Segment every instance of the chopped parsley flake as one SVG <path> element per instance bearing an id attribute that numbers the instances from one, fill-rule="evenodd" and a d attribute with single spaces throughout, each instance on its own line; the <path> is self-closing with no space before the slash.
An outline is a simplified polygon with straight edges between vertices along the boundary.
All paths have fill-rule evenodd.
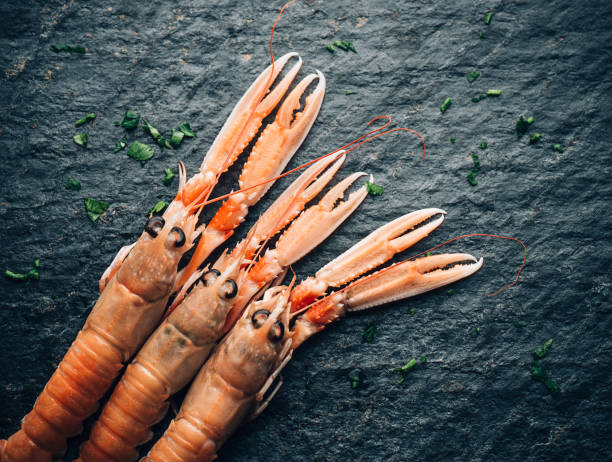
<path id="1" fill-rule="evenodd" d="M 328 44 L 326 47 L 328 51 L 330 51 L 332 53 L 336 52 L 335 51 L 333 44 Z"/>
<path id="2" fill-rule="evenodd" d="M 428 361 L 427 360 L 426 356 L 422 355 L 424 356 L 421 356 L 420 360 L 422 364 L 424 364 Z"/>
<path id="3" fill-rule="evenodd" d="M 148 215 L 159 214 L 163 213 L 163 212 L 170 204 L 167 202 L 163 201 L 159 201 L 148 211 Z"/>
<path id="4" fill-rule="evenodd" d="M 488 90 L 486 95 L 490 97 L 497 97 L 501 95 L 502 90 L 500 89 L 490 89 Z"/>
<path id="5" fill-rule="evenodd" d="M 123 136 L 116 144 L 114 151 L 115 153 L 120 151 L 124 149 L 127 145 L 127 137 L 125 136 Z"/>
<path id="6" fill-rule="evenodd" d="M 366 188 L 368 193 L 373 196 L 378 196 L 382 195 L 384 191 L 383 187 L 370 182 L 371 181 L 367 181 L 366 184 Z"/>
<path id="7" fill-rule="evenodd" d="M 351 386 L 352 389 L 357 389 L 361 382 L 361 374 L 359 369 L 355 369 L 350 372 L 349 372 L 348 376 Z"/>
<path id="8" fill-rule="evenodd" d="M 535 360 L 531 362 L 530 370 L 532 378 L 543 383 L 547 388 L 552 395 L 556 395 L 561 391 L 559 386 L 556 383 L 550 376 L 542 364 L 538 361 Z"/>
<path id="9" fill-rule="evenodd" d="M 149 124 L 143 117 L 142 122 L 143 129 L 149 133 L 161 148 L 167 147 L 165 148 L 171 149 L 172 147 L 170 143 L 162 136 L 158 129 Z"/>
<path id="10" fill-rule="evenodd" d="M 34 263 L 34 267 L 26 273 L 16 273 L 9 270 L 5 270 L 5 277 L 14 280 L 18 280 L 22 281 L 31 279 L 32 280 L 40 280 L 39 272 L 40 264 L 38 258 Z"/>
<path id="11" fill-rule="evenodd" d="M 532 116 L 527 119 L 526 120 L 522 114 L 516 124 L 516 130 L 519 137 L 525 134 L 527 131 L 529 127 L 534 121 L 534 117 Z"/>
<path id="12" fill-rule="evenodd" d="M 416 313 L 416 309 L 414 308 L 412 308 L 409 310 L 409 314 L 412 316 Z"/>
<path id="13" fill-rule="evenodd" d="M 372 324 L 366 328 L 362 335 L 362 341 L 368 343 L 372 343 L 376 329 L 376 325 Z"/>
<path id="14" fill-rule="evenodd" d="M 563 153 L 564 150 L 561 144 L 554 144 L 552 147 L 552 149 L 560 153 Z"/>
<path id="15" fill-rule="evenodd" d="M 182 132 L 183 132 L 186 137 L 192 138 L 196 137 L 195 133 L 192 130 L 189 123 L 185 123 L 180 125 L 179 125 L 178 129 Z"/>
<path id="16" fill-rule="evenodd" d="M 75 122 L 75 126 L 77 126 L 77 127 L 97 118 L 95 113 L 89 113 L 82 118 Z"/>
<path id="17" fill-rule="evenodd" d="M 454 289 L 448 289 L 447 292 L 448 295 L 450 296 L 454 295 Z"/>
<path id="18" fill-rule="evenodd" d="M 443 113 L 451 106 L 452 102 L 450 97 L 447 97 L 444 101 L 440 107 L 441 112 L 443 112 Z"/>
<path id="19" fill-rule="evenodd" d="M 482 93 L 478 95 L 473 97 L 472 100 L 472 102 L 479 102 L 487 97 L 487 95 L 483 93 Z"/>
<path id="20" fill-rule="evenodd" d="M 452 144 L 454 144 L 456 140 L 455 137 L 451 137 L 450 140 Z"/>
<path id="21" fill-rule="evenodd" d="M 480 145 L 480 149 L 484 150 L 485 149 L 487 148 L 488 144 L 486 141 L 482 141 Z"/>
<path id="22" fill-rule="evenodd" d="M 473 72 L 468 73 L 466 77 L 469 83 L 471 83 L 474 81 L 481 75 L 480 72 L 474 70 Z"/>
<path id="23" fill-rule="evenodd" d="M 355 53 L 356 53 L 356 50 L 354 46 L 351 42 L 345 41 L 341 41 L 337 40 L 333 42 L 334 46 L 343 50 L 344 51 L 351 51 Z"/>
<path id="24" fill-rule="evenodd" d="M 346 93 L 346 95 L 352 95 L 357 93 L 356 91 L 352 90 L 347 90 Z"/>
<path id="25" fill-rule="evenodd" d="M 82 147 L 86 148 L 87 146 L 88 138 L 86 134 L 78 134 L 73 137 L 73 139 L 74 143 Z"/>
<path id="26" fill-rule="evenodd" d="M 165 177 L 163 180 L 163 183 L 167 186 L 171 184 L 174 177 L 175 176 L 171 168 L 166 168 L 162 171 L 164 171 Z"/>
<path id="27" fill-rule="evenodd" d="M 62 51 L 78 53 L 86 53 L 86 48 L 82 46 L 71 46 L 67 44 L 54 44 L 49 46 L 50 50 L 56 53 L 62 52 Z"/>
<path id="28" fill-rule="evenodd" d="M 92 222 L 96 223 L 102 214 L 108 209 L 109 205 L 107 202 L 100 201 L 90 198 L 86 198 L 84 201 L 87 213 Z"/>
<path id="29" fill-rule="evenodd" d="M 122 122 L 115 122 L 115 126 L 120 126 L 127 129 L 132 129 L 137 126 L 140 119 L 140 112 L 135 111 L 130 109 L 126 109 Z"/>
<path id="30" fill-rule="evenodd" d="M 400 368 L 394 369 L 395 373 L 396 371 L 400 377 L 398 384 L 402 384 L 405 380 L 407 374 L 410 370 L 414 368 L 417 363 L 417 359 L 416 358 L 412 358 L 408 363 Z"/>
<path id="31" fill-rule="evenodd" d="M 553 339 L 551 338 L 544 344 L 533 352 L 532 356 L 533 355 L 534 359 L 543 359 L 547 354 L 553 343 Z"/>
<path id="32" fill-rule="evenodd" d="M 152 158 L 154 154 L 153 148 L 146 144 L 141 143 L 135 140 L 129 149 L 127 155 L 135 159 L 140 161 L 144 167 L 145 162 Z"/>
<path id="33" fill-rule="evenodd" d="M 479 38 L 484 39 L 485 37 L 484 33 L 481 31 L 479 31 L 478 34 L 479 34 Z"/>
<path id="34" fill-rule="evenodd" d="M 66 189 L 77 191 L 81 189 L 81 185 L 79 181 L 77 179 L 71 178 L 69 179 L 68 179 L 65 185 Z"/>
<path id="35" fill-rule="evenodd" d="M 493 13 L 488 13 L 485 20 L 485 24 L 488 25 L 490 24 L 493 16 Z"/>
<path id="36" fill-rule="evenodd" d="M 529 143 L 532 144 L 536 144 L 541 138 L 542 137 L 540 133 L 533 133 L 530 137 Z"/>
<path id="37" fill-rule="evenodd" d="M 473 164 L 473 166 L 470 172 L 467 176 L 467 180 L 472 186 L 476 186 L 478 183 L 476 177 L 478 174 L 480 170 L 480 166 L 479 157 L 477 154 L 472 154 Z"/>
<path id="38" fill-rule="evenodd" d="M 181 143 L 185 135 L 182 131 L 174 129 L 173 128 L 172 135 L 170 141 L 170 145 L 171 143 L 172 147 L 177 148 Z"/>

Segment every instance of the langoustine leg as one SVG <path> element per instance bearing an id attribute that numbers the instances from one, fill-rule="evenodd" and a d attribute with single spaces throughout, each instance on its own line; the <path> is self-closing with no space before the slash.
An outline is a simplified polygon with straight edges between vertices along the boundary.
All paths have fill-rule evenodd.
<path id="1" fill-rule="evenodd" d="M 274 384 L 280 372 L 291 359 L 292 352 L 308 338 L 349 311 L 360 310 L 428 291 L 470 275 L 481 267 L 482 262 L 467 254 L 447 254 L 427 257 L 394 265 L 353 282 L 340 291 L 327 296 L 312 305 L 291 324 L 291 287 L 275 287 L 267 290 L 262 300 L 251 303 L 229 335 L 222 341 L 194 380 L 178 414 L 162 437 L 143 460 L 147 462 L 202 462 L 215 460 L 218 449 L 241 424 L 263 411 L 282 383 Z M 399 248 L 424 233 L 415 227 L 402 237 L 403 244 Z M 365 240 L 351 249 L 361 253 L 367 246 L 375 253 L 378 248 L 363 244 Z M 386 230 L 387 240 L 391 241 L 398 233 L 397 229 Z M 438 209 L 431 209 L 425 215 L 435 216 L 443 212 Z M 441 223 L 441 219 L 435 219 L 427 234 Z M 351 254 L 350 249 L 344 256 L 348 262 Z"/>

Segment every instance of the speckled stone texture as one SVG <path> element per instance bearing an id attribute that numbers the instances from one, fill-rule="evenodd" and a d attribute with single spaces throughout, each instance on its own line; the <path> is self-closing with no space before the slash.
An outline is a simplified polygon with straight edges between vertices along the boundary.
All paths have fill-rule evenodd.
<path id="1" fill-rule="evenodd" d="M 428 152 L 424 162 L 418 138 L 407 133 L 389 135 L 352 152 L 341 173 L 365 170 L 385 189 L 383 197 L 370 197 L 339 231 L 294 268 L 304 278 L 375 228 L 407 211 L 434 206 L 448 210 L 447 223 L 404 257 L 461 234 L 482 232 L 518 237 L 528 246 L 528 262 L 517 285 L 496 296 L 487 296 L 513 280 L 524 251 L 516 242 L 474 237 L 451 244 L 445 251 L 467 251 L 486 259 L 481 272 L 454 285 L 452 296 L 445 289 L 344 319 L 308 342 L 284 371 L 285 384 L 265 413 L 229 440 L 219 456 L 221 461 L 603 461 L 611 452 L 610 260 L 611 140 L 612 7 L 608 1 L 429 1 L 389 2 L 337 0 L 295 3 L 279 21 L 275 43 L 276 56 L 295 50 L 305 59 L 302 75 L 319 68 L 327 78 L 328 90 L 319 118 L 290 167 L 298 165 L 362 135 L 371 118 L 388 113 L 396 125 L 416 129 L 426 137 Z M 136 239 L 154 202 L 172 199 L 176 185 L 164 187 L 162 170 L 182 159 L 193 173 L 236 101 L 268 62 L 269 31 L 281 3 L 185 1 L 1 2 L 0 6 L 0 118 L 2 270 L 26 271 L 40 258 L 40 281 L 16 282 L 1 278 L 0 438 L 14 433 L 78 331 L 97 297 L 97 281 L 119 248 Z M 112 148 L 125 132 L 112 124 L 121 118 L 124 106 L 135 108 L 166 135 L 181 122 L 190 122 L 198 136 L 175 150 L 160 151 L 144 166 Z M 555 397 L 530 377 L 531 352 L 551 337 L 555 341 L 543 364 L 563 391 Z M 110 208 L 97 225 L 89 222 L 82 202 L 85 196 L 110 202 Z M 429 360 L 410 371 L 402 385 L 391 370 L 422 354 Z M 87 54 L 51 53 L 48 46 L 57 42 L 87 46 Z M 289 181 L 281 181 L 251 213 L 248 226 Z M 536 117 L 526 136 L 516 137 L 515 124 L 520 114 Z M 358 53 L 325 50 L 334 39 L 353 41 Z M 467 182 L 474 152 L 481 157 L 477 187 Z M 353 368 L 360 368 L 364 382 L 353 391 L 346 376 Z M 470 98 L 489 89 L 502 89 L 502 96 L 473 103 Z M 238 166 L 222 179 L 221 192 L 236 186 Z M 73 122 L 89 112 L 97 113 L 96 121 L 76 129 Z M 362 343 L 362 331 L 373 323 L 377 328 L 373 343 Z M 89 135 L 88 149 L 76 147 L 71 138 L 79 132 Z M 84 436 L 71 440 L 66 460 L 74 459 Z M 65 190 L 64 182 L 74 176 L 83 185 L 79 192 Z M 154 144 L 140 128 L 127 138 Z M 482 73 L 471 85 L 465 75 L 473 69 Z M 541 142 L 530 146 L 529 135 L 541 132 Z M 443 114 L 439 108 L 447 96 L 453 105 Z M 565 147 L 562 153 L 551 150 L 555 142 Z M 490 25 L 484 24 L 487 12 L 494 13 Z M 160 435 L 167 420 L 155 429 Z"/>

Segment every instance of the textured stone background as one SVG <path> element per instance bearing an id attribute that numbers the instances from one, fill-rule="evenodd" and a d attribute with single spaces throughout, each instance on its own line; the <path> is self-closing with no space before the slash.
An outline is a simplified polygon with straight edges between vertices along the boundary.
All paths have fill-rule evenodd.
<path id="1" fill-rule="evenodd" d="M 234 436 L 220 453 L 222 461 L 601 460 L 611 451 L 610 260 L 610 183 L 612 7 L 608 1 L 415 1 L 401 2 L 299 1 L 281 18 L 275 42 L 276 55 L 298 50 L 306 62 L 302 76 L 316 68 L 325 72 L 329 89 L 320 115 L 292 167 L 363 134 L 367 121 L 379 114 L 393 115 L 395 124 L 420 130 L 428 142 L 428 158 L 421 163 L 418 140 L 407 134 L 392 135 L 363 147 L 345 163 L 344 174 L 357 170 L 372 172 L 385 190 L 383 198 L 370 197 L 346 225 L 294 269 L 304 278 L 376 227 L 403 213 L 433 205 L 448 210 L 447 224 L 406 256 L 463 233 L 484 232 L 520 237 L 529 249 L 528 263 L 518 285 L 494 297 L 486 296 L 513 279 L 523 254 L 517 243 L 487 239 L 462 240 L 447 248 L 485 256 L 485 265 L 477 275 L 454 285 L 454 296 L 442 290 L 345 319 L 305 345 L 285 371 L 285 385 L 265 413 Z M 182 158 L 193 172 L 241 93 L 268 63 L 268 34 L 280 4 L 253 2 L 160 1 L 22 2 L 7 0 L 0 5 L 0 118 L 2 270 L 27 271 L 36 257 L 41 261 L 41 281 L 20 283 L 1 279 L 0 437 L 14 432 L 82 325 L 97 296 L 97 280 L 118 249 L 139 235 L 148 208 L 175 192 L 161 183 L 162 170 Z M 137 109 L 163 132 L 187 120 L 199 135 L 174 151 L 159 152 L 144 166 L 112 148 L 124 131 L 112 125 L 126 105 Z M 529 373 L 530 353 L 552 336 L 555 345 L 543 362 L 563 391 L 554 398 Z M 513 126 L 521 113 L 536 117 L 531 131 L 544 135 L 537 146 L 517 137 Z M 111 208 L 96 226 L 87 219 L 83 197 L 107 200 Z M 426 354 L 428 365 L 416 367 L 401 386 L 391 369 Z M 62 42 L 87 46 L 86 55 L 51 53 L 48 45 Z M 476 188 L 466 182 L 473 152 L 480 155 L 482 168 Z M 324 46 L 336 39 L 353 41 L 358 53 L 328 52 Z M 362 370 L 364 386 L 352 391 L 346 374 L 356 366 Z M 504 90 L 501 96 L 473 104 L 471 97 L 492 87 Z M 94 123 L 75 130 L 73 122 L 92 110 L 99 116 Z M 362 344 L 362 331 L 373 322 L 378 326 L 374 343 Z M 87 150 L 74 146 L 71 136 L 82 131 L 90 136 Z M 82 181 L 81 192 L 66 191 L 63 183 L 72 176 Z M 251 218 L 278 194 L 284 181 L 254 210 Z M 238 169 L 223 179 L 222 189 L 231 189 Z M 438 107 L 448 95 L 454 102 L 444 115 Z M 465 74 L 478 69 L 482 76 L 470 85 Z M 80 439 L 72 440 L 67 460 L 76 455 Z M 128 138 L 149 142 L 140 130 Z M 563 154 L 551 150 L 553 142 L 565 146 Z M 495 13 L 491 25 L 483 24 L 487 12 Z M 477 149 L 482 140 L 489 142 L 485 152 Z"/>

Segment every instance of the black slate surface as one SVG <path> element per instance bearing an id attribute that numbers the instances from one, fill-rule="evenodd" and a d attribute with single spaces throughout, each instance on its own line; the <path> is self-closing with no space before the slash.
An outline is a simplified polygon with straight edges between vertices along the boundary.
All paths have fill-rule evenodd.
<path id="1" fill-rule="evenodd" d="M 304 278 L 372 230 L 400 214 L 422 207 L 440 206 L 449 212 L 446 224 L 406 256 L 463 233 L 482 232 L 521 237 L 530 253 L 519 284 L 496 296 L 486 296 L 512 280 L 523 255 L 517 243 L 487 239 L 461 240 L 446 249 L 484 255 L 485 265 L 477 275 L 453 285 L 453 296 L 444 289 L 343 320 L 305 345 L 284 372 L 285 386 L 260 418 L 244 427 L 220 452 L 222 461 L 604 460 L 611 450 L 610 265 L 610 139 L 612 7 L 608 1 L 570 2 L 487 1 L 353 2 L 341 0 L 294 3 L 280 20 L 275 41 L 275 55 L 297 50 L 305 60 L 302 76 L 316 68 L 325 73 L 329 87 L 320 116 L 291 166 L 296 166 L 363 134 L 370 119 L 383 113 L 393 116 L 395 125 L 418 129 L 428 141 L 428 158 L 422 163 L 418 139 L 406 134 L 392 135 L 361 148 L 348 159 L 342 172 L 369 171 L 386 190 L 382 198 L 370 197 L 336 234 L 294 268 Z M 268 63 L 268 34 L 280 4 L 230 1 L 210 5 L 205 2 L 9 2 L 0 4 L 0 118 L 2 270 L 27 271 L 35 258 L 41 259 L 40 281 L 16 282 L 1 278 L 0 437 L 6 437 L 16 429 L 85 320 L 97 296 L 97 280 L 118 249 L 138 236 L 147 210 L 160 199 L 170 200 L 175 188 L 162 185 L 162 170 L 183 159 L 192 173 L 240 95 Z M 163 132 L 188 120 L 198 135 L 175 151 L 159 150 L 145 166 L 112 149 L 124 131 L 113 126 L 125 106 L 136 108 Z M 531 352 L 551 337 L 555 343 L 543 363 L 563 391 L 555 397 L 530 377 Z M 82 204 L 85 196 L 108 201 L 112 206 L 96 226 L 89 221 Z M 422 354 L 429 358 L 400 384 L 391 370 Z M 53 54 L 48 47 L 56 42 L 87 46 L 87 54 Z M 513 127 L 520 114 L 533 115 L 536 123 L 519 139 Z M 358 54 L 324 49 L 335 39 L 353 41 Z M 466 182 L 475 152 L 483 165 L 475 188 Z M 473 103 L 470 98 L 492 87 L 502 89 L 502 96 Z M 362 370 L 363 385 L 351 390 L 347 375 L 354 367 Z M 362 344 L 362 331 L 373 322 L 378 326 L 373 344 Z M 76 130 L 72 123 L 90 111 L 97 113 L 96 121 Z M 87 150 L 74 146 L 71 136 L 83 132 L 90 136 Z M 285 180 L 254 210 L 247 224 L 279 193 Z M 80 192 L 66 190 L 63 183 L 73 176 L 83 184 Z M 222 179 L 222 190 L 234 186 L 238 168 Z M 81 439 L 72 440 L 66 460 L 76 456 Z M 538 145 L 528 145 L 528 136 L 536 131 L 543 135 Z M 482 75 L 470 85 L 465 77 L 473 69 Z M 438 108 L 447 96 L 453 100 L 445 114 Z M 127 138 L 150 142 L 140 130 Z M 563 154 L 551 150 L 553 142 L 565 146 Z M 490 25 L 484 25 L 487 12 L 495 13 Z"/>

